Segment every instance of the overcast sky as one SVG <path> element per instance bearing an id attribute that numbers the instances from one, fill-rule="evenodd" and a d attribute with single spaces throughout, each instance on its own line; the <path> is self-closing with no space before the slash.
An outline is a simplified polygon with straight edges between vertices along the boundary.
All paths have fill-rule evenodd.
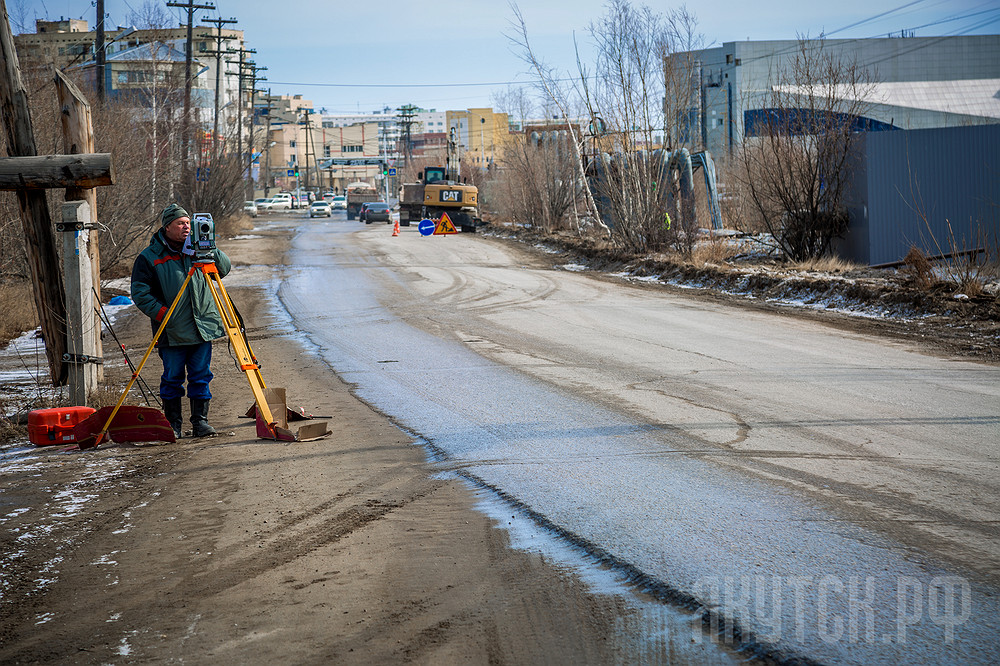
<path id="1" fill-rule="evenodd" d="M 533 76 L 504 33 L 510 33 L 514 14 L 505 0 L 377 0 L 372 2 L 317 0 L 194 0 L 198 4 L 214 4 L 217 10 L 196 11 L 196 18 L 237 18 L 232 27 L 243 30 L 248 47 L 256 50 L 255 63 L 269 69 L 261 86 L 276 94 L 300 94 L 332 113 L 364 112 L 411 103 L 421 107 L 442 110 L 492 105 L 492 93 L 509 85 L 527 85 Z M 1000 0 L 837 0 L 819 3 L 800 0 L 773 0 L 755 4 L 744 0 L 718 0 L 688 4 L 707 46 L 738 40 L 793 39 L 797 36 L 876 37 L 911 29 L 918 36 L 1000 33 Z M 593 59 L 589 25 L 605 13 L 606 0 L 523 0 L 519 3 L 533 47 L 541 58 L 567 75 L 575 73 L 574 34 L 584 62 Z M 91 0 L 5 0 L 14 25 L 23 19 L 33 32 L 35 19 L 84 18 L 93 29 L 96 16 Z M 109 26 L 128 25 L 131 13 L 144 14 L 148 5 L 175 15 L 175 26 L 187 12 L 166 7 L 166 0 L 104 0 Z M 665 12 L 681 3 L 647 2 L 656 11 Z"/>

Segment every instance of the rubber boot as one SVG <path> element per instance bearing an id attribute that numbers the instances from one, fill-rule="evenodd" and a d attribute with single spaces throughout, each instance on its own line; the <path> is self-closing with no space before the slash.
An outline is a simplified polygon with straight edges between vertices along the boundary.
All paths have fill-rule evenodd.
<path id="1" fill-rule="evenodd" d="M 177 398 L 167 399 L 163 399 L 163 411 L 166 418 L 173 430 L 176 439 L 180 439 L 183 435 L 182 428 L 183 424 L 182 407 L 182 399 L 178 396 Z"/>
<path id="2" fill-rule="evenodd" d="M 207 421 L 210 400 L 206 399 L 200 399 L 190 398 L 191 412 L 190 418 L 193 429 L 192 433 L 193 437 L 202 437 L 215 435 L 216 431 Z"/>

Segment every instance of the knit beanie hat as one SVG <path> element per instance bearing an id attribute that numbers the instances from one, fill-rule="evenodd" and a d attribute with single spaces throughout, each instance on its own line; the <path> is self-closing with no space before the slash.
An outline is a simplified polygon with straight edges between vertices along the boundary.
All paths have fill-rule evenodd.
<path id="1" fill-rule="evenodd" d="M 163 211 L 161 215 L 161 226 L 164 228 L 168 226 L 172 221 L 182 217 L 190 217 L 186 210 L 176 203 L 170 203 Z"/>

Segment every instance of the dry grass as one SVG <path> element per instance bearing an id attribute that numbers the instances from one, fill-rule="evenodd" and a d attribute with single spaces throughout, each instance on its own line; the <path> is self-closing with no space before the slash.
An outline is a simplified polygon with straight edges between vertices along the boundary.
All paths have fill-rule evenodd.
<path id="1" fill-rule="evenodd" d="M 861 268 L 861 266 L 848 260 L 834 256 L 824 256 L 790 264 L 791 269 L 802 271 L 832 273 L 836 274 L 847 273 Z"/>
<path id="2" fill-rule="evenodd" d="M 247 215 L 242 213 L 224 218 L 217 222 L 217 235 L 231 237 L 248 231 L 254 228 L 255 224 L 254 219 Z"/>
<path id="3" fill-rule="evenodd" d="M 11 281 L 0 284 L 0 302 L 3 306 L 0 310 L 0 345 L 4 345 L 24 332 L 33 329 L 39 325 L 35 312 L 31 286 L 28 281 Z"/>
<path id="4" fill-rule="evenodd" d="M 908 283 L 921 290 L 926 291 L 930 289 L 934 282 L 933 267 L 925 252 L 913 245 L 908 252 L 904 259 L 904 264 L 901 272 L 906 276 Z"/>
<path id="5" fill-rule="evenodd" d="M 27 426 L 19 425 L 0 415 L 0 445 L 15 441 L 22 442 L 28 438 Z M 0 412 L 4 409 L 3 401 L 0 401 Z"/>
<path id="6" fill-rule="evenodd" d="M 740 249 L 722 238 L 713 237 L 706 242 L 698 243 L 694 248 L 691 255 L 691 263 L 696 266 L 700 267 L 709 264 L 719 265 L 728 262 L 729 259 L 739 253 Z"/>

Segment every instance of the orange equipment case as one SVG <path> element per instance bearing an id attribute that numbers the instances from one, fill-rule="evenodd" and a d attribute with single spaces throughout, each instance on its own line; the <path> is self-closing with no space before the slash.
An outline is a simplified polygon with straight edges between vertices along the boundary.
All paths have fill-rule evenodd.
<path id="1" fill-rule="evenodd" d="M 76 406 L 33 410 L 29 413 L 28 424 L 29 441 L 38 446 L 65 444 L 75 444 L 74 428 L 76 424 L 87 418 L 95 412 L 93 408 L 82 406 Z"/>

